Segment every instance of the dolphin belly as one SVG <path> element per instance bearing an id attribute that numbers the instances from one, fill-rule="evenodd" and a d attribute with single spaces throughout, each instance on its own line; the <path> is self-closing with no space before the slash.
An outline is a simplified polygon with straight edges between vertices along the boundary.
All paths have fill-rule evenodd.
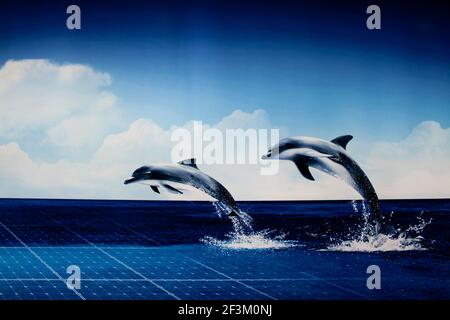
<path id="1" fill-rule="evenodd" d="M 371 215 L 377 224 L 381 225 L 382 221 L 382 217 L 381 210 L 379 204 L 379 200 L 376 192 L 372 184 L 369 179 L 365 173 L 356 162 L 345 154 L 340 154 L 338 162 L 342 164 L 342 165 L 349 173 L 352 178 L 357 191 L 367 200 L 370 209 Z"/>
<path id="2" fill-rule="evenodd" d="M 341 180 L 348 184 L 359 192 L 358 188 L 354 180 L 351 175 L 346 169 L 346 168 L 332 160 L 328 158 L 315 158 L 310 165 L 315 168 L 321 171 Z"/>
<path id="3" fill-rule="evenodd" d="M 336 176 L 338 177 L 354 188 L 364 199 L 368 204 L 370 212 L 369 217 L 376 227 L 378 233 L 383 225 L 382 222 L 382 215 L 377 194 L 372 184 L 367 176 L 355 161 L 349 157 L 341 153 L 338 160 L 327 160 L 335 163 L 328 168 L 337 169 L 335 172 Z"/>
<path id="4" fill-rule="evenodd" d="M 315 158 L 308 164 L 311 166 L 319 170 L 335 177 L 345 182 L 359 193 L 368 203 L 370 211 L 370 216 L 377 227 L 381 227 L 382 217 L 378 197 L 372 184 L 367 176 L 364 172 L 354 160 L 344 154 L 340 154 L 338 159 L 334 158 Z"/>

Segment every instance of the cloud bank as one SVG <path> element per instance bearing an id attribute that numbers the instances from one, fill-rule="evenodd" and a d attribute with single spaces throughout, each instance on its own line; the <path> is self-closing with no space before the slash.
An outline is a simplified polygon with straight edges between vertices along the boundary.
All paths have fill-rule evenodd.
<path id="1" fill-rule="evenodd" d="M 156 195 L 142 185 L 123 186 L 123 181 L 137 167 L 147 163 L 170 161 L 171 150 L 174 144 L 170 139 L 172 131 L 180 127 L 192 130 L 192 121 L 165 129 L 150 119 L 137 119 L 127 126 L 125 130 L 117 130 L 121 110 L 117 103 L 117 97 L 108 89 L 112 80 L 109 74 L 96 71 L 89 66 L 72 64 L 60 65 L 44 60 L 7 61 L 0 70 L 0 191 L 0 197 L 87 198 L 118 199 L 161 199 L 169 195 Z M 423 198 L 450 197 L 450 128 L 444 128 L 436 121 L 426 121 L 419 124 L 402 141 L 376 142 L 367 155 L 357 155 L 381 198 Z M 318 181 L 306 181 L 291 162 L 280 163 L 279 173 L 273 176 L 261 176 L 259 165 L 200 165 L 200 169 L 222 182 L 238 199 L 261 200 L 351 199 L 360 197 L 356 192 L 338 180 L 314 170 L 312 172 Z M 266 111 L 259 109 L 252 112 L 237 110 L 221 119 L 218 123 L 205 125 L 223 131 L 228 128 L 276 128 Z M 57 157 L 45 160 L 33 155 L 33 148 L 26 145 L 30 140 L 45 148 L 60 150 Z M 202 194 L 190 193 L 181 199 L 206 199 Z M 81 159 L 77 155 L 81 150 L 88 155 Z M 282 136 L 288 135 L 287 130 L 281 130 Z M 306 134 L 298 132 L 289 132 L 293 135 Z"/>
<path id="2" fill-rule="evenodd" d="M 395 142 L 379 142 L 374 145 L 366 160 L 375 184 L 379 191 L 381 197 L 390 198 L 427 198 L 450 197 L 450 128 L 442 128 L 437 121 L 424 121 L 415 127 L 405 139 Z"/>
<path id="3" fill-rule="evenodd" d="M 45 60 L 25 60 L 11 61 L 5 63 L 0 70 L 0 137 L 4 140 L 29 142 L 30 141 L 39 142 L 44 148 L 64 148 L 68 151 L 92 151 L 101 143 L 103 138 L 118 122 L 118 109 L 115 95 L 106 89 L 111 83 L 111 76 L 106 73 L 97 72 L 88 66 L 76 64 L 58 65 Z"/>

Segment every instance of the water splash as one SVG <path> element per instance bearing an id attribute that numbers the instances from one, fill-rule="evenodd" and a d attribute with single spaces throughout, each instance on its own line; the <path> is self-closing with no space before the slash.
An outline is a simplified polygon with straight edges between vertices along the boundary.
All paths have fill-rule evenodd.
<path id="1" fill-rule="evenodd" d="M 260 231 L 254 231 L 253 224 L 253 220 L 250 215 L 240 210 L 238 217 L 230 217 L 233 229 L 230 233 L 226 234 L 224 239 L 220 240 L 210 236 L 206 236 L 199 240 L 203 243 L 225 249 L 282 249 L 297 246 L 297 242 L 284 239 L 288 234 L 282 233 L 276 234 L 276 231 L 267 229 Z M 216 210 L 221 217 L 228 210 L 225 208 L 219 203 L 215 203 Z"/>
<path id="2" fill-rule="evenodd" d="M 428 250 L 422 246 L 423 237 L 419 236 L 415 237 L 407 237 L 404 232 L 398 235 L 392 235 L 380 234 L 373 236 L 366 237 L 364 240 L 358 239 L 341 241 L 341 243 L 331 245 L 324 251 L 360 252 L 382 252 L 395 251 Z"/>
<path id="3" fill-rule="evenodd" d="M 298 246 L 297 241 L 285 240 L 286 234 L 282 233 L 274 236 L 275 230 L 261 230 L 263 231 L 254 232 L 247 234 L 232 232 L 226 235 L 224 240 L 220 240 L 209 236 L 204 237 L 200 241 L 206 244 L 216 246 L 225 249 L 283 249 Z"/>
<path id="4" fill-rule="evenodd" d="M 407 227 L 405 230 L 400 227 L 392 228 L 388 234 L 384 234 L 376 232 L 376 227 L 370 222 L 369 218 L 370 212 L 368 212 L 363 201 L 361 207 L 363 222 L 358 232 L 351 234 L 351 239 L 338 241 L 338 243 L 333 244 L 322 250 L 329 251 L 358 252 L 373 252 L 382 251 L 380 252 L 397 251 L 426 250 L 428 249 L 422 245 L 424 239 L 421 235 L 425 227 L 431 223 L 433 219 L 426 220 L 421 216 L 423 212 L 417 217 L 418 223 Z M 352 201 L 352 207 L 355 212 L 359 211 L 357 202 Z M 390 216 L 392 219 L 393 211 Z"/>

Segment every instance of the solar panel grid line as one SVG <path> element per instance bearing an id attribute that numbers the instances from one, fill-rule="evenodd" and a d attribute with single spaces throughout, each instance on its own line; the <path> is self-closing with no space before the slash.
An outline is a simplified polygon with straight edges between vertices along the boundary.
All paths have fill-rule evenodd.
<path id="1" fill-rule="evenodd" d="M 354 291 L 350 289 L 338 285 L 332 282 L 328 281 L 323 278 L 319 278 L 309 274 L 305 272 L 302 273 L 304 273 L 311 276 L 313 278 L 328 284 L 339 289 L 343 290 L 348 292 L 359 296 L 366 299 L 373 300 L 370 297 Z M 339 278 L 336 280 L 341 280 L 344 278 Z M 364 281 L 366 281 L 366 279 L 361 280 Z"/>
<path id="2" fill-rule="evenodd" d="M 216 273 L 220 274 L 225 277 L 229 277 L 229 280 L 238 283 L 259 293 L 267 297 L 266 293 L 253 287 L 241 281 L 251 282 L 256 280 L 254 279 L 240 279 L 231 277 L 192 258 L 186 255 L 179 253 L 179 255 L 184 257 L 211 270 Z M 206 281 L 213 281 L 216 279 L 172 279 L 156 279 L 145 277 L 151 281 L 168 282 L 183 281 L 187 282 L 191 281 L 195 282 Z M 112 220 L 104 217 L 102 217 L 108 220 L 113 222 L 121 228 L 126 229 L 131 232 L 140 236 L 156 244 L 157 244 L 161 249 L 162 245 L 156 241 L 132 229 L 119 224 Z M 345 288 L 335 285 L 332 283 L 326 282 L 329 284 L 336 287 L 351 293 L 355 294 L 354 292 Z M 265 282 L 272 281 L 283 281 L 278 279 L 269 279 L 266 278 L 258 280 Z M 134 247 L 127 247 L 107 247 L 114 249 L 123 249 L 127 250 Z M 303 272 L 301 272 L 309 277 L 309 280 L 314 279 L 313 276 Z M 116 279 L 116 281 L 122 282 L 127 279 Z M 322 281 L 326 279 L 322 279 L 314 278 L 319 281 Z M 78 250 L 81 246 L 78 246 L 73 248 Z M 82 240 L 85 242 L 90 242 L 85 239 Z M 223 279 L 217 279 L 217 281 L 223 281 Z M 155 249 L 150 247 L 144 249 Z M 90 247 L 81 247 L 82 248 L 90 248 L 91 244 Z M 45 248 L 49 248 L 48 246 L 44 247 Z M 61 248 L 59 247 L 52 247 L 55 248 Z M 297 279 L 291 279 L 294 281 Z"/>
<path id="3" fill-rule="evenodd" d="M 1 222 L 0 221 L 0 226 L 2 227 L 9 233 L 18 241 L 22 244 L 24 248 L 25 248 L 37 259 L 58 278 L 58 280 L 63 282 L 66 286 L 66 280 L 55 270 L 33 250 L 23 241 L 11 230 Z M 85 300 L 85 297 L 78 291 L 75 288 L 71 289 L 68 288 L 68 290 L 72 290 L 80 299 Z"/>
<path id="4" fill-rule="evenodd" d="M 188 279 L 184 278 L 180 279 L 150 278 L 147 278 L 145 279 L 121 278 L 83 278 L 83 281 L 101 281 L 106 282 L 111 281 L 148 282 L 148 280 L 162 282 L 197 282 L 195 281 L 204 282 L 231 282 L 235 281 L 258 282 L 272 282 L 295 281 L 320 281 L 347 280 L 351 281 L 354 280 L 358 280 L 365 281 L 365 278 L 326 278 L 322 279 L 318 278 L 314 279 L 306 278 L 224 278 L 219 278 L 205 279 L 201 278 L 195 279 Z M 0 282 L 5 281 L 59 281 L 59 279 L 37 278 L 1 278 Z"/>
<path id="5" fill-rule="evenodd" d="M 191 258 L 187 256 L 186 257 L 192 261 L 197 263 L 202 266 L 206 268 L 216 272 L 219 274 L 237 282 L 238 283 L 252 290 L 269 298 L 272 300 L 277 300 L 276 298 L 268 294 L 249 285 L 243 282 L 233 278 L 204 264 Z"/>
<path id="6" fill-rule="evenodd" d="M 273 300 L 277 300 L 277 299 L 268 294 L 249 285 L 240 281 L 249 281 L 247 280 L 239 280 L 235 278 L 229 276 L 199 261 L 181 253 L 179 254 L 204 267 L 219 274 L 232 280 L 253 290 L 258 293 L 268 297 Z M 306 272 L 300 272 L 307 276 L 312 280 L 320 281 L 339 289 L 356 295 L 366 299 L 372 299 L 367 296 L 347 288 L 343 287 L 331 282 L 324 278 L 318 278 Z M 159 246 L 163 246 L 159 242 L 131 228 L 125 226 L 118 223 L 112 219 L 102 216 L 100 216 L 104 219 L 110 221 L 115 224 L 148 240 L 151 241 Z M 331 280 L 349 280 L 346 278 L 337 278 L 335 279 L 328 279 Z M 365 279 L 358 278 L 354 280 L 358 280 L 365 281 Z M 260 281 L 273 281 L 268 279 L 263 279 Z"/>
<path id="7" fill-rule="evenodd" d="M 141 273 L 137 271 L 119 259 L 109 253 L 88 240 L 67 226 L 63 224 L 62 225 L 59 221 L 52 217 L 50 217 L 44 213 L 44 215 L 45 215 L 67 230 L 84 241 L 88 244 L 101 252 L 105 255 L 109 257 L 127 269 L 145 280 L 164 292 L 170 296 L 177 300 L 181 300 L 180 298 L 160 285 L 149 279 Z"/>
<path id="8" fill-rule="evenodd" d="M 14 246 L 4 247 L 0 246 L 0 249 L 22 249 L 25 247 L 21 246 Z"/>
<path id="9" fill-rule="evenodd" d="M 33 248 L 42 249 L 59 249 L 63 248 L 67 250 L 89 249 L 93 247 L 91 245 L 87 246 L 75 245 L 77 246 L 67 246 L 63 247 L 59 246 L 43 246 L 33 245 Z M 141 250 L 144 248 L 140 247 L 132 247 L 122 246 L 124 247 L 118 246 L 102 246 L 103 249 L 125 250 Z M 22 249 L 25 247 L 21 246 L 0 246 L 0 249 Z M 163 249 L 160 247 L 146 247 L 145 250 L 158 250 Z"/>
<path id="10" fill-rule="evenodd" d="M 177 253 L 184 257 L 199 265 L 220 275 L 236 282 L 258 293 L 263 295 L 272 300 L 277 300 L 276 298 L 249 285 L 245 283 L 235 279 L 234 278 L 229 276 L 224 273 L 217 270 L 199 261 L 181 253 Z M 153 242 L 159 246 L 162 246 L 159 242 L 151 238 L 150 238 L 143 234 L 131 228 L 124 226 L 109 218 L 103 216 L 104 219 L 110 221 L 118 226 L 135 234 L 138 235 L 143 238 Z"/>
<path id="11" fill-rule="evenodd" d="M 55 207 L 52 202 L 45 200 L 31 206 L 24 202 L 9 204 L 6 200 L 0 211 L 0 221 L 67 281 L 66 266 L 77 265 L 82 269 L 82 287 L 80 291 L 86 299 L 173 299 L 167 294 L 129 270 L 58 224 L 39 213 L 41 211 L 54 218 L 91 242 L 182 299 L 269 299 L 237 282 L 242 282 L 278 299 L 402 299 L 439 299 L 448 295 L 448 282 L 441 278 L 448 266 L 448 261 L 440 258 L 445 255 L 445 239 L 438 238 L 430 250 L 415 250 L 395 253 L 345 252 L 323 249 L 329 242 L 310 235 L 305 236 L 305 244 L 281 249 L 259 249 L 260 242 L 248 249 L 240 244 L 238 248 L 232 248 L 236 239 L 225 237 L 231 226 L 216 219 L 197 205 L 181 210 L 162 204 L 149 206 L 145 203 L 115 203 L 112 209 L 102 203 L 58 203 Z M 4 228 L 0 226 L 0 299 L 80 299 L 24 246 Z M 273 229 L 291 232 L 291 238 L 303 244 L 302 228 L 298 229 L 295 223 L 286 224 L 271 217 L 258 216 L 258 230 L 277 222 Z M 383 271 L 383 290 L 367 290 L 367 265 L 378 265 Z M 438 222 L 430 226 L 433 232 L 444 229 L 449 217 L 437 214 L 433 218 Z M 277 204 L 272 206 L 261 205 L 261 212 L 267 209 L 278 213 L 297 209 L 297 204 L 281 210 Z M 432 262 L 435 272 L 429 273 L 425 266 Z M 212 267 L 212 271 L 194 262 L 187 257 Z M 117 223 L 105 222 L 105 218 L 113 219 Z M 303 218 L 300 213 L 298 218 L 302 224 Z M 410 216 L 405 224 L 414 219 Z M 226 274 L 230 279 L 215 272 Z M 448 210 L 448 203 L 443 210 Z"/>
<path id="12" fill-rule="evenodd" d="M 321 281 L 336 288 L 340 289 L 359 296 L 368 299 L 372 299 L 367 296 L 354 291 L 344 287 L 338 285 L 332 282 L 329 281 L 332 280 L 353 280 L 350 278 L 335 278 L 333 279 L 319 278 L 307 272 L 301 271 L 300 273 L 305 275 L 309 277 L 314 280 Z M 367 281 L 366 280 L 365 278 L 357 278 L 355 280 Z M 282 265 L 281 267 L 286 270 L 290 271 L 290 268 L 287 268 Z"/>

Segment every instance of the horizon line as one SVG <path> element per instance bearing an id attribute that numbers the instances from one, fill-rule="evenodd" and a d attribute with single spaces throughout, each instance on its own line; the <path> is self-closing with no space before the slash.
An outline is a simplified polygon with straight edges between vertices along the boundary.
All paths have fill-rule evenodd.
<path id="1" fill-rule="evenodd" d="M 27 198 L 17 197 L 7 198 L 0 197 L 0 201 L 7 200 L 44 200 L 67 201 L 120 201 L 161 202 L 197 202 L 201 203 L 214 202 L 218 202 L 211 200 L 189 200 L 163 199 L 159 200 L 149 199 L 98 199 L 94 198 L 90 199 L 86 198 Z M 303 202 L 336 202 L 359 201 L 364 201 L 364 199 L 299 199 L 275 200 L 277 199 L 265 199 L 263 200 L 236 200 L 236 202 Z M 450 198 L 441 197 L 443 198 L 380 198 L 379 201 L 429 201 L 450 200 Z"/>

